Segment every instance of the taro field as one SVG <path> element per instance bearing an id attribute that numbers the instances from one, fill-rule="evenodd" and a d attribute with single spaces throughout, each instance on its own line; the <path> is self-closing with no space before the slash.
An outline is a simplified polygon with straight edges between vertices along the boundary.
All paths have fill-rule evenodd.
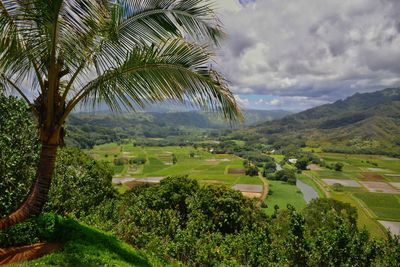
<path id="1" fill-rule="evenodd" d="M 305 173 L 326 196 L 352 204 L 359 210 L 359 223 L 361 227 L 365 226 L 375 235 L 380 236 L 385 235 L 384 231 L 389 227 L 392 233 L 400 234 L 400 159 L 374 155 L 354 155 L 327 153 L 317 153 L 324 161 L 326 165 L 334 164 L 338 162 L 342 163 L 344 167 L 342 171 L 337 171 L 326 168 L 313 168 Z"/>
<path id="2" fill-rule="evenodd" d="M 232 186 L 236 184 L 248 184 L 261 185 L 263 184 L 259 177 L 250 177 L 245 175 L 243 169 L 243 160 L 235 155 L 217 154 L 213 154 L 200 148 L 172 146 L 174 147 L 149 147 L 135 146 L 132 144 L 125 144 L 119 145 L 114 143 L 94 147 L 87 152 L 95 159 L 110 162 L 114 168 L 114 178 L 133 178 L 140 179 L 159 178 L 178 175 L 187 175 L 191 178 L 198 180 L 202 184 L 206 183 L 219 184 L 224 184 L 228 186 Z M 131 164 L 130 159 L 143 158 L 147 161 L 143 164 Z M 174 165 L 174 158 L 177 159 Z"/>

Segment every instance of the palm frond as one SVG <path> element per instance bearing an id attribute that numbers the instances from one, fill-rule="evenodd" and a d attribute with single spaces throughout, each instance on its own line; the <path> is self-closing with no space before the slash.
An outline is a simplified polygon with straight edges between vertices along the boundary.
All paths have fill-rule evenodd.
<path id="1" fill-rule="evenodd" d="M 182 102 L 188 101 L 197 107 L 208 108 L 223 114 L 227 118 L 234 120 L 241 117 L 240 111 L 232 94 L 229 90 L 225 81 L 220 74 L 212 69 L 209 65 L 212 56 L 205 47 L 189 43 L 181 39 L 174 39 L 157 46 L 150 46 L 139 49 L 133 50 L 122 65 L 117 68 L 108 71 L 91 81 L 76 95 L 69 102 L 66 110 L 71 111 L 79 102 L 95 104 L 103 101 L 113 110 L 118 110 L 121 105 L 131 109 L 135 104 L 139 106 L 169 100 L 176 100 Z"/>

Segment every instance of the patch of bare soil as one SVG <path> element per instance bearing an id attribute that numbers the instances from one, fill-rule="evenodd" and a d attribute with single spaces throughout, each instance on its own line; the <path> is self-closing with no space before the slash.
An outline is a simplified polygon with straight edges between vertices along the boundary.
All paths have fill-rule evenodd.
<path id="1" fill-rule="evenodd" d="M 316 164 L 310 164 L 307 168 L 312 171 L 318 171 L 322 170 L 322 168 Z"/>
<path id="2" fill-rule="evenodd" d="M 261 193 L 247 192 L 242 192 L 242 194 L 244 197 L 251 198 L 261 198 L 262 194 Z"/>
<path id="3" fill-rule="evenodd" d="M 125 183 L 126 186 L 130 188 L 130 189 L 135 188 L 143 184 L 145 184 L 144 182 L 132 181 L 130 182 Z"/>
<path id="4" fill-rule="evenodd" d="M 362 175 L 361 180 L 366 181 L 384 181 L 384 177 L 380 175 L 373 173 L 362 173 Z"/>
<path id="5" fill-rule="evenodd" d="M 245 170 L 240 168 L 229 168 L 228 170 L 228 174 L 245 174 Z"/>
<path id="6" fill-rule="evenodd" d="M 0 266 L 3 266 L 7 264 L 16 263 L 22 261 L 27 261 L 39 258 L 46 255 L 62 249 L 62 244 L 58 243 L 38 243 L 36 244 L 18 247 L 0 248 Z"/>

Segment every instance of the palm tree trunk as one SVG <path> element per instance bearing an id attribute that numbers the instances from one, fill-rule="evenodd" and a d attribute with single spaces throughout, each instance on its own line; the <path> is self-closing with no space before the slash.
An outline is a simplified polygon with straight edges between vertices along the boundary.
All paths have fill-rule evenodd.
<path id="1" fill-rule="evenodd" d="M 50 144 L 42 141 L 42 145 L 38 167 L 36 175 L 36 179 L 34 183 L 31 188 L 29 195 L 25 201 L 17 210 L 6 217 L 0 220 L 0 230 L 11 226 L 21 222 L 27 219 L 32 216 L 40 214 L 47 200 L 52 178 L 53 172 L 55 167 L 55 163 L 58 145 Z"/>

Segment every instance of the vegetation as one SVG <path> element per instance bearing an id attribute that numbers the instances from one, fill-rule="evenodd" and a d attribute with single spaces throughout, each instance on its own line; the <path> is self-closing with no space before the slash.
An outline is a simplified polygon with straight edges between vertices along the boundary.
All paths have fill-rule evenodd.
<path id="1" fill-rule="evenodd" d="M 19 244 L 27 244 L 42 241 L 60 242 L 63 246 L 62 250 L 33 261 L 21 264 L 21 266 L 162 266 L 167 265 L 167 263 L 147 253 L 135 249 L 127 244 L 120 241 L 111 235 L 73 220 L 64 218 L 50 214 L 32 218 L 23 223 L 8 229 L 0 234 L 0 243 L 2 247 L 8 243 Z"/>
<path id="2" fill-rule="evenodd" d="M 0 218 L 1 218 L 13 211 L 17 206 L 21 204 L 28 193 L 35 172 L 38 155 L 39 146 L 36 137 L 35 125 L 34 124 L 27 106 L 22 102 L 14 97 L 7 97 L 0 93 L 0 177 Z"/>
<path id="3" fill-rule="evenodd" d="M 269 144 L 272 149 L 278 150 L 285 149 L 289 146 L 303 147 L 308 146 L 316 149 L 321 148 L 326 152 L 334 152 L 350 154 L 379 154 L 400 157 L 400 152 L 398 144 L 400 133 L 400 125 L 397 119 L 400 115 L 400 88 L 391 88 L 372 93 L 356 94 L 344 100 L 340 100 L 334 103 L 317 107 L 271 122 L 261 124 L 246 130 L 239 130 L 232 134 L 232 138 L 243 140 L 254 140 Z"/>
<path id="4" fill-rule="evenodd" d="M 26 201 L 15 212 L 0 220 L 0 230 L 40 213 L 46 202 L 51 183 L 58 146 L 64 142 L 64 122 L 78 103 L 95 103 L 104 102 L 113 110 L 118 110 L 121 106 L 131 108 L 165 100 L 189 101 L 203 107 L 210 107 L 221 112 L 224 116 L 231 119 L 240 117 L 240 111 L 222 76 L 209 65 L 212 55 L 207 47 L 198 45 L 200 43 L 217 44 L 222 34 L 218 21 L 209 2 L 197 1 L 103 1 L 93 1 L 89 0 L 76 4 L 73 8 L 62 1 L 37 0 L 34 4 L 27 6 L 25 2 L 15 1 L 0 2 L 0 11 L 0 79 L 2 87 L 19 93 L 29 105 L 38 123 L 41 150 L 35 182 Z M 32 103 L 21 88 L 21 81 L 28 83 L 33 92 L 39 93 Z"/>

